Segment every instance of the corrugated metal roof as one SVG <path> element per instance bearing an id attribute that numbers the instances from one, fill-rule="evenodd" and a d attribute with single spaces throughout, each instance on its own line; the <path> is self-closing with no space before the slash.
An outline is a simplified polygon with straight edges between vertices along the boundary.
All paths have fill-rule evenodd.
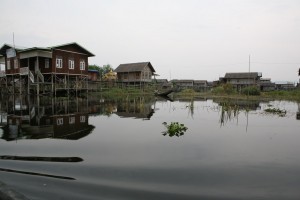
<path id="1" fill-rule="evenodd" d="M 99 73 L 99 71 L 95 69 L 88 69 L 88 73 L 89 72 Z"/>
<path id="2" fill-rule="evenodd" d="M 12 48 L 13 48 L 17 51 L 19 51 L 25 49 L 25 47 L 16 46 L 9 44 L 4 44 L 0 49 L 0 54 L 2 55 L 6 55 L 6 50 Z"/>
<path id="3" fill-rule="evenodd" d="M 6 53 L 6 49 L 13 48 L 14 48 L 19 52 L 25 52 L 29 51 L 38 50 L 51 51 L 49 50 L 65 46 L 74 45 L 78 47 L 83 51 L 89 56 L 96 56 L 90 52 L 86 49 L 81 46 L 75 42 L 71 43 L 69 43 L 61 45 L 50 47 L 33 47 L 29 48 L 17 46 L 13 47 L 15 46 L 8 44 L 4 44 L 0 49 L 0 54 L 5 55 Z"/>
<path id="4" fill-rule="evenodd" d="M 89 57 L 90 55 L 90 57 L 95 56 L 95 55 L 83 47 L 77 43 L 75 42 L 71 42 L 73 43 L 68 43 L 60 45 L 49 47 L 49 48 L 53 49 L 66 46 L 73 45 L 74 45 L 80 48 L 84 51 L 85 51 L 86 55 L 87 53 Z"/>
<path id="5" fill-rule="evenodd" d="M 154 68 L 153 67 L 150 62 L 141 62 L 139 63 L 134 63 L 120 64 L 114 71 L 118 73 L 127 72 L 139 72 L 143 71 L 146 66 L 150 66 L 148 67 L 153 71 L 151 72 L 155 72 Z"/>
<path id="6" fill-rule="evenodd" d="M 177 80 L 179 79 L 175 79 L 170 82 L 178 82 L 176 83 L 185 82 L 194 82 L 194 80 L 188 79 L 190 80 L 184 79 Z"/>
<path id="7" fill-rule="evenodd" d="M 207 80 L 194 80 L 194 83 L 207 83 Z"/>

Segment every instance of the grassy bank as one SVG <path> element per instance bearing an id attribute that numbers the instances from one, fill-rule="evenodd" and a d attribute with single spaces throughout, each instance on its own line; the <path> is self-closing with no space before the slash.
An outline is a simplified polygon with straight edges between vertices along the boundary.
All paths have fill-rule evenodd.
<path id="1" fill-rule="evenodd" d="M 130 96 L 130 97 L 139 96 L 149 95 L 153 95 L 153 90 L 149 89 L 150 88 L 144 89 L 140 89 L 129 87 L 127 88 L 111 88 L 104 90 L 100 91 L 102 92 L 93 93 L 93 96 L 97 95 L 105 98 L 122 98 Z"/>
<path id="2" fill-rule="evenodd" d="M 174 98 L 185 98 L 190 99 L 191 97 L 198 98 L 217 98 L 236 99 L 240 99 L 247 100 L 245 99 L 254 100 L 284 100 L 295 101 L 300 102 L 300 90 L 283 91 L 279 91 L 261 92 L 257 95 L 251 95 L 240 93 L 235 92 L 231 92 L 227 93 L 223 91 L 217 91 L 201 92 L 201 93 L 193 91 L 193 90 L 188 89 L 174 94 Z"/>
<path id="3" fill-rule="evenodd" d="M 181 99 L 187 99 L 187 100 L 199 98 L 224 98 L 228 99 L 257 100 L 262 100 L 266 101 L 275 100 L 284 100 L 295 101 L 300 102 L 300 89 L 298 89 L 287 91 L 278 91 L 262 92 L 258 91 L 253 88 L 247 88 L 239 93 L 229 86 L 223 87 L 217 87 L 210 91 L 204 92 L 196 92 L 192 89 L 186 89 L 179 92 L 175 92 L 171 94 L 174 99 L 178 98 Z M 93 93 L 93 96 L 97 96 L 107 98 L 123 98 L 128 97 L 143 96 L 154 95 L 154 87 L 148 87 L 143 89 L 131 87 L 127 87 L 125 88 L 111 88 L 103 90 L 97 93 Z"/>

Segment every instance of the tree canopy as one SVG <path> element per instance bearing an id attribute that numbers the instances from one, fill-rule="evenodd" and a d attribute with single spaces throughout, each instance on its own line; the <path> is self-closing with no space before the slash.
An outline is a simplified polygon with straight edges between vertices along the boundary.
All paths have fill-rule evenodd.
<path id="1" fill-rule="evenodd" d="M 88 69 L 94 70 L 98 70 L 99 72 L 100 77 L 102 78 L 104 74 L 105 74 L 111 71 L 112 69 L 112 71 L 114 70 L 110 64 L 104 65 L 102 67 L 94 64 L 95 65 L 89 65 Z"/>

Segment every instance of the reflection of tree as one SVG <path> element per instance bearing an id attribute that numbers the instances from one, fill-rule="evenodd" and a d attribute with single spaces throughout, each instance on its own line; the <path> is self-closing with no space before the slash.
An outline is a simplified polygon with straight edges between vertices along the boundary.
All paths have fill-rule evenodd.
<path id="1" fill-rule="evenodd" d="M 296 119 L 299 120 L 300 120 L 300 103 L 298 103 L 298 111 L 296 115 Z"/>
<path id="2" fill-rule="evenodd" d="M 194 99 L 192 98 L 189 104 L 190 105 L 188 105 L 185 107 L 189 109 L 189 113 L 193 119 L 194 111 Z"/>
<path id="3" fill-rule="evenodd" d="M 238 105 L 231 105 L 226 103 L 222 103 L 220 104 L 221 108 L 220 123 L 222 125 L 223 125 L 228 121 L 229 121 L 235 118 L 238 118 L 239 111 L 240 109 Z"/>
<path id="4" fill-rule="evenodd" d="M 227 122 L 236 119 L 238 122 L 238 117 L 240 112 L 242 111 L 246 113 L 247 117 L 250 110 L 256 110 L 261 107 L 260 106 L 258 101 L 242 100 L 231 100 L 231 99 L 223 101 L 220 99 L 215 99 L 214 102 L 218 103 L 221 109 L 220 118 L 220 124 L 223 125 Z"/>

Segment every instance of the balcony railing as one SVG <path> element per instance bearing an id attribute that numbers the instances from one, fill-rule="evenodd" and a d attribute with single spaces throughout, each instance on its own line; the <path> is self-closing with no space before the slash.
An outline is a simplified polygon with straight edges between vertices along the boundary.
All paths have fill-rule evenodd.
<path id="1" fill-rule="evenodd" d="M 39 77 L 42 82 L 44 82 L 44 77 L 42 73 L 41 74 L 40 70 L 37 70 L 36 72 L 38 77 Z"/>
<path id="2" fill-rule="evenodd" d="M 19 72 L 20 70 L 20 75 L 28 75 L 29 71 L 29 68 L 27 67 L 24 67 L 20 68 Z"/>
<path id="3" fill-rule="evenodd" d="M 34 76 L 30 70 L 29 72 L 29 77 L 32 83 L 34 83 Z"/>
<path id="4" fill-rule="evenodd" d="M 6 72 L 4 71 L 0 71 L 0 77 L 5 77 L 6 76 Z"/>

